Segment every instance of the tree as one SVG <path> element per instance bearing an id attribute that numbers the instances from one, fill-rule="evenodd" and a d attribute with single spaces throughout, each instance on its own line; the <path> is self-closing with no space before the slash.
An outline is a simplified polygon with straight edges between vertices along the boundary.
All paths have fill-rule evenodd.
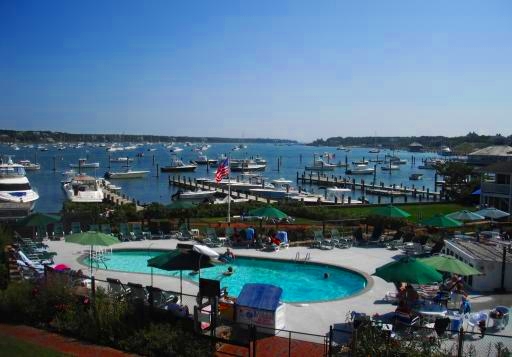
<path id="1" fill-rule="evenodd" d="M 473 167 L 460 162 L 446 162 L 434 165 L 438 174 L 444 176 L 446 195 L 448 199 L 459 201 L 468 199 L 475 187 L 479 185 L 479 180 L 478 176 L 475 176 Z"/>

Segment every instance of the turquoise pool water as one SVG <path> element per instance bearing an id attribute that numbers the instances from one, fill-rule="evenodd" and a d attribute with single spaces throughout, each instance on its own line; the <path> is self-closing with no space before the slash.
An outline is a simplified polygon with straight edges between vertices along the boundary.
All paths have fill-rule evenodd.
<path id="1" fill-rule="evenodd" d="M 305 264 L 286 261 L 237 257 L 231 264 L 219 264 L 214 267 L 201 270 L 201 277 L 211 279 L 220 280 L 221 287 L 226 287 L 230 295 L 237 297 L 245 283 L 266 283 L 280 286 L 283 290 L 283 301 L 296 303 L 301 302 L 317 302 L 344 298 L 354 294 L 365 288 L 367 281 L 363 276 L 351 271 L 332 266 L 307 263 Z M 145 273 L 150 274 L 152 269 L 146 266 L 148 259 L 163 253 L 163 251 L 132 250 L 128 251 L 116 251 L 105 261 L 106 269 L 129 272 Z M 170 276 L 179 278 L 179 271 L 171 272 L 153 268 L 153 274 Z M 183 279 L 198 282 L 198 275 L 191 275 L 189 271 L 183 271 Z M 231 265 L 235 273 L 228 277 L 222 274 Z M 324 272 L 329 274 L 328 279 L 324 279 Z M 83 263 L 88 265 L 88 260 Z M 105 268 L 103 265 L 98 268 Z"/>

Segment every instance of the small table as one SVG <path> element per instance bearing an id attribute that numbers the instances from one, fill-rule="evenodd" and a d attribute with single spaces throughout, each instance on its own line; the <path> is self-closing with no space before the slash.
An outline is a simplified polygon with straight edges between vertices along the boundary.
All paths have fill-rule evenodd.
<path id="1" fill-rule="evenodd" d="M 441 317 L 445 317 L 448 311 L 445 306 L 440 305 L 436 304 L 429 304 L 427 305 L 421 305 L 415 308 L 414 307 L 414 311 L 423 317 L 429 322 L 434 320 L 437 318 Z"/>

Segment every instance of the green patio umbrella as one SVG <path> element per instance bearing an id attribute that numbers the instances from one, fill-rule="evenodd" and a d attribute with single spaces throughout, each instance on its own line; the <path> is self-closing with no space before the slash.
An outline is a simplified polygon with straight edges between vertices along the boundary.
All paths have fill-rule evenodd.
<path id="1" fill-rule="evenodd" d="M 377 276 L 388 282 L 393 282 L 397 283 L 402 282 L 418 284 L 427 284 L 441 281 L 443 277 L 440 273 L 430 266 L 412 257 L 403 257 L 397 261 L 392 262 L 378 268 L 373 275 Z"/>
<path id="2" fill-rule="evenodd" d="M 70 235 L 65 237 L 65 241 L 69 243 L 75 243 L 83 245 L 87 245 L 91 247 L 90 250 L 90 265 L 91 277 L 93 272 L 92 267 L 92 252 L 95 245 L 105 246 L 109 246 L 120 242 L 117 238 L 111 235 L 105 234 L 100 232 L 92 231 L 87 231 L 89 232 L 78 233 Z"/>
<path id="3" fill-rule="evenodd" d="M 464 276 L 475 275 L 480 275 L 481 272 L 467 264 L 451 256 L 442 255 L 419 259 L 422 262 L 432 267 L 441 272 L 444 272 L 456 274 Z"/>
<path id="4" fill-rule="evenodd" d="M 46 226 L 49 224 L 59 222 L 61 219 L 61 217 L 57 215 L 53 215 L 42 213 L 37 212 L 31 214 L 16 223 L 19 225 L 25 227 L 33 227 Z"/>
<path id="5" fill-rule="evenodd" d="M 485 220 L 485 217 L 477 213 L 466 210 L 460 210 L 462 211 L 457 211 L 446 215 L 446 217 L 452 218 L 452 219 L 460 221 L 472 221 Z"/>
<path id="6" fill-rule="evenodd" d="M 463 225 L 463 223 L 461 222 L 441 214 L 437 214 L 427 219 L 422 220 L 420 223 L 426 226 L 428 226 L 440 228 L 448 228 L 459 227 Z"/>
<path id="7" fill-rule="evenodd" d="M 263 207 L 256 209 L 254 209 L 248 212 L 248 216 L 252 216 L 269 218 L 282 219 L 286 218 L 289 216 L 287 214 L 274 207 L 270 206 L 265 206 L 267 207 Z"/>
<path id="8" fill-rule="evenodd" d="M 388 206 L 379 207 L 371 211 L 371 214 L 380 216 L 398 218 L 406 218 L 412 216 L 409 213 L 395 206 L 391 205 L 386 205 Z"/>
<path id="9" fill-rule="evenodd" d="M 196 271 L 204 268 L 208 268 L 214 266 L 209 256 L 195 251 L 196 250 L 187 250 L 175 249 L 152 258 L 147 261 L 147 266 L 168 271 L 180 271 L 180 296 L 182 293 L 182 270 L 191 270 Z"/>

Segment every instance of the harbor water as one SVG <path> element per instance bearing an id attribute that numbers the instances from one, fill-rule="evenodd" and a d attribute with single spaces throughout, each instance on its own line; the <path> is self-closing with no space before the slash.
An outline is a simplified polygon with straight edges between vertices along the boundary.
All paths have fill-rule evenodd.
<path id="1" fill-rule="evenodd" d="M 113 180 L 114 184 L 122 187 L 122 193 L 142 203 L 159 202 L 167 205 L 178 188 L 170 186 L 168 181 L 169 175 L 180 175 L 195 178 L 214 177 L 215 167 L 198 166 L 195 172 L 171 173 L 160 173 L 157 168 L 168 165 L 172 154 L 164 144 L 146 144 L 138 146 L 134 149 L 116 152 L 109 152 L 103 147 L 86 144 L 79 148 L 69 147 L 59 150 L 56 146 L 46 145 L 47 151 L 42 151 L 35 145 L 31 148 L 19 144 L 19 151 L 8 145 L 0 145 L 0 154 L 5 155 L 12 155 L 14 161 L 27 160 L 41 164 L 41 170 L 27 171 L 27 175 L 32 185 L 38 191 L 40 198 L 36 205 L 36 210 L 44 212 L 58 212 L 66 198 L 60 181 L 64 178 L 62 173 L 70 169 L 71 164 L 77 164 L 80 158 L 86 158 L 88 162 L 99 162 L 99 168 L 81 170 L 93 176 L 102 178 L 107 171 L 123 171 L 123 164 L 110 162 L 110 158 L 125 157 L 134 158 L 130 166 L 132 170 L 149 170 L 149 174 L 144 178 L 137 179 Z M 375 183 L 403 185 L 411 188 L 412 184 L 435 192 L 434 170 L 423 170 L 418 168 L 426 158 L 439 158 L 436 153 L 413 153 L 405 151 L 393 151 L 381 149 L 379 153 L 370 153 L 370 148 L 350 148 L 349 152 L 338 150 L 334 147 L 315 147 L 298 144 L 249 144 L 245 147 L 233 152 L 234 143 L 215 143 L 204 153 L 210 159 L 216 159 L 221 155 L 229 155 L 233 158 L 241 159 L 259 156 L 267 160 L 267 167 L 261 174 L 267 182 L 279 178 L 283 178 L 295 181 L 298 172 L 301 176 L 306 166 L 312 164 L 315 157 L 323 155 L 326 162 L 336 163 L 348 161 L 350 167 L 353 161 L 383 159 L 387 155 L 392 155 L 408 161 L 401 165 L 399 170 L 385 171 L 380 167 L 386 164 L 370 162 L 369 167 L 376 165 Z M 339 167 L 332 171 L 328 171 L 324 174 L 353 178 L 359 183 L 362 178 L 368 183 L 373 181 L 374 175 L 345 175 L 345 167 Z M 198 153 L 192 150 L 193 146 L 185 146 L 181 143 L 176 145 L 184 149 L 176 154 L 185 163 L 198 158 Z M 302 185 L 309 192 L 324 194 L 322 188 L 314 186 Z M 409 176 L 413 173 L 421 173 L 424 177 L 418 181 L 410 181 Z M 361 192 L 357 190 L 350 195 L 354 199 L 361 199 Z M 378 202 L 375 196 L 368 195 L 364 197 L 371 203 Z M 382 202 L 389 202 L 390 197 L 382 197 Z M 401 202 L 402 198 L 395 198 L 395 202 Z M 234 178 L 238 173 L 231 173 Z M 325 153 L 330 153 L 329 159 Z"/>

